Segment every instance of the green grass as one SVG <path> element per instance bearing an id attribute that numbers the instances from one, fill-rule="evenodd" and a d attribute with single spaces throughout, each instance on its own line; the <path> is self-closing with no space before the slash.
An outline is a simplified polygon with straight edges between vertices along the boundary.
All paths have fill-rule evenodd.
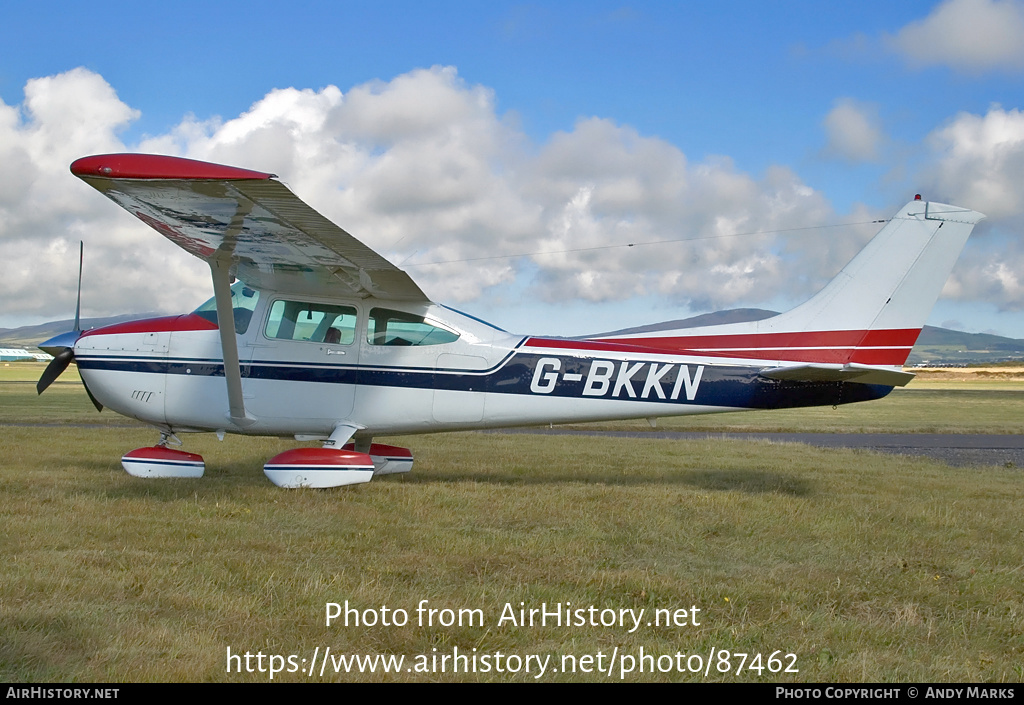
<path id="1" fill-rule="evenodd" d="M 711 648 L 771 655 L 776 649 L 797 654 L 799 674 L 760 676 L 765 681 L 1020 681 L 1024 646 L 1024 512 L 1019 471 L 949 467 L 924 460 L 767 443 L 636 441 L 464 434 L 396 439 L 416 449 L 414 474 L 331 491 L 281 491 L 266 481 L 259 469 L 264 459 L 294 444 L 271 439 L 188 437 L 188 448 L 207 457 L 208 476 L 200 480 L 143 481 L 125 475 L 117 460 L 125 450 L 154 441 L 150 431 L 6 428 L 0 450 L 3 536 L 0 540 L 0 677 L 8 681 L 267 680 L 267 674 L 226 674 L 226 650 L 311 656 L 317 646 L 341 653 L 428 655 L 453 649 L 579 656 L 603 652 L 707 654 Z M 505 602 L 640 609 L 700 607 L 700 627 L 622 629 L 597 627 L 500 628 L 496 623 Z M 484 627 L 325 627 L 325 603 L 350 601 L 361 609 L 403 608 L 412 613 L 423 598 L 436 608 L 480 608 L 487 619 Z M 529 675 L 398 675 L 328 675 L 324 680 L 530 680 Z M 544 680 L 609 680 L 596 674 L 548 674 Z M 635 680 L 702 680 L 690 674 L 648 674 Z M 747 673 L 713 680 L 759 680 Z M 282 673 L 280 680 L 310 680 Z"/>
<path id="2" fill-rule="evenodd" d="M 264 479 L 261 464 L 294 441 L 185 435 L 186 448 L 207 458 L 207 476 L 198 480 L 140 480 L 123 473 L 118 458 L 127 450 L 155 442 L 155 433 L 110 413 L 96 414 L 79 385 L 59 383 L 38 399 L 32 386 L 1 377 L 0 423 L 45 419 L 54 427 L 5 426 L 0 434 L 0 679 L 10 682 L 71 681 L 269 681 L 268 673 L 226 673 L 226 650 L 311 658 L 316 647 L 337 653 L 415 655 L 466 652 L 551 656 L 624 653 L 707 655 L 712 648 L 754 654 L 795 653 L 799 674 L 709 674 L 708 681 L 1021 681 L 1024 677 L 1024 500 L 1019 468 L 955 468 L 921 459 L 789 444 L 456 434 L 391 439 L 414 450 L 417 465 L 410 476 L 381 478 L 362 486 L 322 491 L 281 491 Z M 976 396 L 943 389 L 906 390 L 874 404 L 794 412 L 798 430 L 814 416 L 874 410 L 883 420 L 860 417 L 858 428 L 895 423 L 900 429 L 962 428 L 997 406 L 993 419 L 1020 414 L 1013 397 L 976 388 Z M 496 623 L 506 602 L 640 610 L 700 608 L 700 627 L 513 627 Z M 386 681 L 533 680 L 531 673 L 332 674 L 323 677 L 281 673 L 274 680 Z M 408 609 L 413 623 L 403 627 L 324 625 L 325 603 L 349 601 L 361 610 Z M 416 605 L 425 598 L 433 608 L 481 609 L 485 626 L 416 626 Z M 542 680 L 617 681 L 599 673 L 548 673 Z M 647 674 L 625 680 L 705 680 L 701 674 Z M 128 426 L 88 428 L 69 426 L 103 419 Z"/>
<path id="3" fill-rule="evenodd" d="M 66 381 L 67 373 L 55 382 L 41 395 L 37 393 L 34 382 L 0 382 L 0 424 L 82 424 L 108 426 L 121 426 L 128 425 L 146 428 L 144 424 L 109 411 L 97 412 L 79 381 Z"/>
<path id="4" fill-rule="evenodd" d="M 0 363 L 0 382 L 30 382 L 35 383 L 46 367 L 48 363 L 18 361 L 20 362 Z M 62 376 L 61 380 L 79 380 L 77 367 L 70 366 Z"/>

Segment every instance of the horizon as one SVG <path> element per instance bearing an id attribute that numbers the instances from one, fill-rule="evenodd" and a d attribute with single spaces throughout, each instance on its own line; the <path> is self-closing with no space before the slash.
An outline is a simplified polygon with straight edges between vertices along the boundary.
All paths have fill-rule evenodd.
<path id="1" fill-rule="evenodd" d="M 756 317 L 766 318 L 783 312 L 747 307 L 742 307 L 697 314 L 683 318 L 654 321 L 627 328 L 594 333 L 590 335 L 598 336 L 624 333 L 639 329 L 656 327 L 666 324 L 685 323 L 706 317 L 710 318 L 739 311 L 747 311 L 758 314 L 763 313 L 770 315 Z M 115 319 L 138 320 L 163 316 L 160 312 L 146 312 L 136 314 L 130 313 L 107 316 L 81 317 L 82 326 L 91 322 L 110 321 Z M 25 329 L 73 324 L 74 318 L 50 320 L 13 327 L 0 327 L 0 336 Z M 968 335 L 989 336 L 996 336 L 1007 340 L 1024 342 L 1024 338 L 1015 338 L 985 331 L 973 332 L 928 324 L 922 326 L 922 332 L 927 328 Z M 569 337 L 541 331 L 511 331 L 515 333 L 545 335 L 549 337 Z M 735 320 L 757 320 L 755 318 Z M 83 330 L 92 330 L 92 328 L 83 328 Z M 716 325 L 714 322 L 707 325 Z"/>

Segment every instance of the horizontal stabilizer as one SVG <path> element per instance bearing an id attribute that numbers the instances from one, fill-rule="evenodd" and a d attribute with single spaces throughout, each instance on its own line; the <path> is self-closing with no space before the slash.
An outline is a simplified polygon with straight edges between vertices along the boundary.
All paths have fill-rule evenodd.
<path id="1" fill-rule="evenodd" d="M 874 367 L 852 363 L 847 365 L 831 364 L 810 364 L 762 369 L 759 376 L 778 380 L 812 382 L 850 382 L 891 386 L 905 386 L 914 378 L 915 374 L 888 367 Z"/>

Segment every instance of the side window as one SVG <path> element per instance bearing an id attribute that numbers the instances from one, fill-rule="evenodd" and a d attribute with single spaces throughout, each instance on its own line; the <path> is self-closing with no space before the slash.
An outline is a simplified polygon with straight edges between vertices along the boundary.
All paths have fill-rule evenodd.
<path id="1" fill-rule="evenodd" d="M 458 334 L 428 323 L 422 317 L 404 312 L 380 308 L 375 308 L 371 310 L 368 322 L 367 339 L 370 344 L 382 346 L 421 346 L 442 344 L 453 342 L 459 338 Z"/>
<path id="2" fill-rule="evenodd" d="M 349 345 L 354 342 L 357 316 L 356 309 L 352 307 L 285 300 L 277 300 L 272 305 L 265 329 L 266 337 L 271 338 L 318 342 L 333 344 Z"/>

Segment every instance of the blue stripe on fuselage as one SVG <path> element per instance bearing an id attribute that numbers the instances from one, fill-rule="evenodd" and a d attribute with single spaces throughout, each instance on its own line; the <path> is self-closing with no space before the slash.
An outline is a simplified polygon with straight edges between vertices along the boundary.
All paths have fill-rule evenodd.
<path id="1" fill-rule="evenodd" d="M 759 375 L 760 367 L 718 366 L 647 360 L 620 360 L 515 352 L 496 366 L 482 371 L 464 370 L 386 367 L 377 365 L 337 365 L 272 361 L 241 364 L 242 378 L 304 382 L 541 396 L 632 401 L 667 404 L 698 404 L 703 406 L 760 409 L 842 404 L 881 398 L 890 392 L 893 387 L 839 382 L 798 382 L 767 379 Z M 208 359 L 188 360 L 177 358 L 82 355 L 77 361 L 80 369 L 179 375 L 224 377 L 222 362 Z"/>

